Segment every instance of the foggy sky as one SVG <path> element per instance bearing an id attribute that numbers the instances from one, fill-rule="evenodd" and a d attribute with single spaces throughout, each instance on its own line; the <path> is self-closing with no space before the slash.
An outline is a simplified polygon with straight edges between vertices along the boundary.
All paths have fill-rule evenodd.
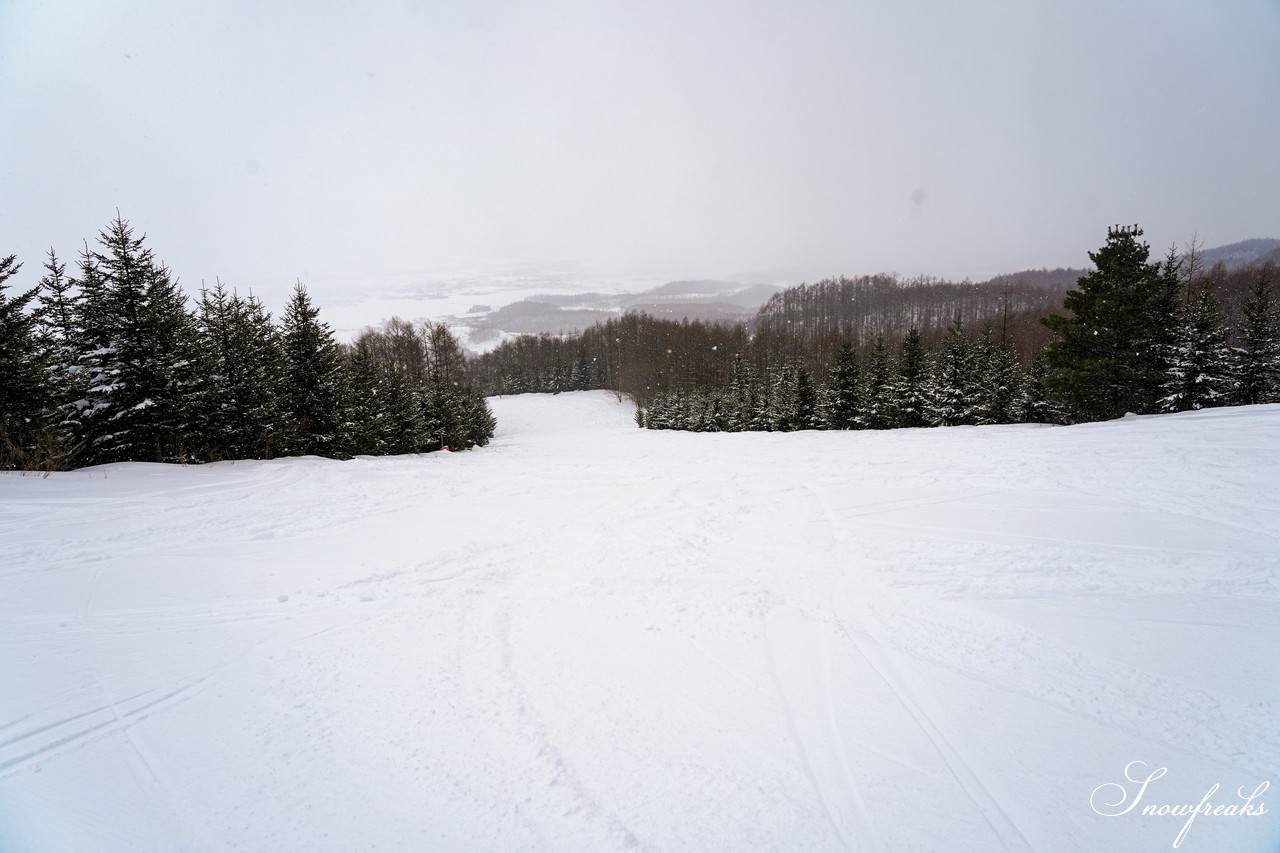
<path id="1" fill-rule="evenodd" d="M 680 276 L 724 276 L 779 268 L 819 275 L 887 271 L 965 276 L 1042 266 L 1085 265 L 1111 223 L 1141 223 L 1158 252 L 1197 233 L 1209 246 L 1280 234 L 1280 6 L 1276 0 L 1005 2 L 503 2 L 133 2 L 0 0 L 0 254 L 17 253 L 32 280 L 49 245 L 69 258 L 120 210 L 190 289 L 203 279 L 271 292 L 294 281 L 374 281 L 430 268 L 502 259 L 578 261 Z"/>

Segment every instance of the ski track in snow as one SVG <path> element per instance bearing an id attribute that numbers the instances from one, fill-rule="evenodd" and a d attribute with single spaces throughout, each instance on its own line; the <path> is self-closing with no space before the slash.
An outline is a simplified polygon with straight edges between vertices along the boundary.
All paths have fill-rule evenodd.
<path id="1" fill-rule="evenodd" d="M 1182 820 L 1094 814 L 1088 796 L 1136 759 L 1170 769 L 1152 803 L 1195 803 L 1215 781 L 1226 791 L 1280 778 L 1280 606 L 1280 405 L 1056 428 L 1030 426 L 851 433 L 700 435 L 635 430 L 630 407 L 604 392 L 494 399 L 500 431 L 490 447 L 472 452 L 337 462 L 313 458 L 186 467 L 121 464 L 44 477 L 0 476 L 0 851 L 531 850 L 1133 851 L 1169 848 Z M 1274 811 L 1260 818 L 1198 818 L 1181 850 L 1280 850 L 1280 825 Z"/>

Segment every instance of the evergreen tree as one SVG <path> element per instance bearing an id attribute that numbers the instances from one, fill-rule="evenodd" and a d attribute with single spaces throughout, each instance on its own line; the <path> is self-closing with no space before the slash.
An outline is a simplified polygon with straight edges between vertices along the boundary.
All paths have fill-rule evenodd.
<path id="1" fill-rule="evenodd" d="M 1016 354 L 1006 341 L 994 341 L 991 328 L 986 327 L 977 349 L 978 374 L 976 378 L 977 401 L 975 422 L 979 424 L 1009 424 L 1019 421 L 1019 403 L 1025 384 Z"/>
<path id="2" fill-rule="evenodd" d="M 1232 360 L 1218 307 L 1211 288 L 1206 284 L 1185 311 L 1184 323 L 1169 359 L 1163 396 L 1159 402 L 1161 411 L 1172 412 L 1200 409 L 1224 404 L 1232 398 Z"/>
<path id="3" fill-rule="evenodd" d="M 1149 245 L 1139 242 L 1141 228 L 1116 227 L 1109 229 L 1106 245 L 1089 255 L 1097 269 L 1078 280 L 1078 289 L 1067 292 L 1063 305 L 1073 316 L 1053 315 L 1042 320 L 1055 334 L 1045 355 L 1050 371 L 1044 383 L 1078 420 L 1101 420 L 1118 417 L 1129 411 L 1146 411 L 1159 377 L 1153 374 L 1152 292 L 1166 283 L 1168 271 L 1148 262 Z"/>
<path id="4" fill-rule="evenodd" d="M 1017 421 L 1024 423 L 1058 423 L 1061 419 L 1060 412 L 1050 398 L 1043 381 L 1048 372 L 1043 349 L 1034 353 L 1029 369 L 1025 375 L 1022 389 L 1017 402 Z"/>
<path id="5" fill-rule="evenodd" d="M 45 369 L 36 332 L 36 316 L 28 309 L 38 293 L 38 287 L 6 297 L 6 282 L 21 269 L 14 254 L 0 259 L 0 468 L 32 467 L 32 446 L 38 433 L 44 429 L 43 418 L 49 402 L 45 380 Z"/>
<path id="6" fill-rule="evenodd" d="M 822 429 L 822 423 L 817 411 L 817 392 L 813 384 L 809 369 L 801 362 L 796 368 L 794 391 L 794 415 L 793 422 L 796 429 Z"/>
<path id="7" fill-rule="evenodd" d="M 1237 353 L 1236 368 L 1237 389 L 1234 401 L 1240 404 L 1251 404 L 1280 402 L 1280 314 L 1272 292 L 1277 270 L 1273 262 L 1269 262 L 1258 269 L 1251 286 L 1249 294 L 1242 306 L 1244 324 L 1240 332 L 1241 350 Z"/>
<path id="8" fill-rule="evenodd" d="M 590 379 L 590 368 L 587 362 L 585 350 L 578 353 L 574 360 L 568 380 L 568 389 L 574 391 L 588 390 Z"/>
<path id="9" fill-rule="evenodd" d="M 233 357 L 229 359 L 231 384 L 238 413 L 238 438 L 235 448 L 242 455 L 253 458 L 274 458 L 281 453 L 287 434 L 281 402 L 284 394 L 284 370 L 285 360 L 281 335 L 262 303 L 255 296 L 241 297 L 233 293 L 230 304 L 231 340 Z"/>
<path id="10" fill-rule="evenodd" d="M 39 284 L 37 334 L 45 368 L 49 402 L 47 439 L 57 444 L 53 451 L 59 466 L 70 464 L 75 456 L 75 439 L 80 427 L 76 402 L 83 398 L 86 386 L 80 363 L 82 348 L 78 318 L 80 314 L 80 300 L 72 280 L 66 275 L 65 266 L 50 248 L 44 266 L 46 272 Z"/>
<path id="11" fill-rule="evenodd" d="M 774 431 L 776 427 L 776 392 L 774 379 L 767 374 L 757 376 L 754 386 L 755 390 L 751 397 L 751 408 L 745 429 L 751 431 Z"/>
<path id="12" fill-rule="evenodd" d="M 702 421 L 705 431 L 716 432 L 725 432 L 728 420 L 728 410 L 724 400 L 722 394 L 715 390 L 709 391 L 704 389 L 702 393 L 703 399 L 703 412 Z"/>
<path id="13" fill-rule="evenodd" d="M 345 366 L 347 401 L 344 411 L 347 418 L 343 430 L 347 437 L 345 444 L 352 455 L 378 455 L 390 453 L 396 437 L 381 374 L 367 346 L 355 345 L 348 350 Z"/>
<path id="14" fill-rule="evenodd" d="M 970 425 L 977 422 L 978 391 L 974 349 L 964 334 L 962 322 L 958 317 L 950 326 L 929 385 L 929 404 L 926 416 L 931 424 L 939 426 Z"/>
<path id="15" fill-rule="evenodd" d="M 486 446 L 495 434 L 496 426 L 496 420 L 484 396 L 470 388 L 465 398 L 465 406 L 464 413 L 467 432 L 465 438 L 467 447 Z"/>
<path id="16" fill-rule="evenodd" d="M 495 423 L 486 402 L 470 385 L 465 360 L 460 345 L 444 323 L 427 324 L 426 331 L 430 353 L 430 362 L 423 399 L 423 420 L 427 449 L 434 450 L 446 447 L 452 450 L 461 450 L 486 444 L 492 436 Z"/>
<path id="17" fill-rule="evenodd" d="M 196 308 L 200 347 L 201 383 L 195 401 L 203 438 L 202 459 L 273 458 L 280 448 L 282 433 L 280 399 L 282 391 L 281 363 L 283 359 L 278 335 L 261 303 L 252 297 L 242 298 L 218 282 L 213 289 L 203 289 Z"/>
<path id="18" fill-rule="evenodd" d="M 860 420 L 866 429 L 887 429 L 895 426 L 897 413 L 894 403 L 888 350 L 882 335 L 877 335 L 872 347 L 864 374 L 864 382 L 861 396 L 862 406 Z"/>
<path id="19" fill-rule="evenodd" d="M 168 271 L 143 244 L 145 237 L 135 237 L 129 223 L 118 217 L 98 236 L 104 252 L 93 252 L 82 264 L 80 284 L 83 298 L 80 323 L 85 342 L 80 362 L 87 372 L 86 390 L 80 413 L 86 462 L 97 463 L 132 460 L 162 462 L 183 461 L 190 457 L 189 439 L 196 433 L 189 404 L 196 380 L 196 343 L 194 322 L 185 305 L 185 297 Z"/>
<path id="20" fill-rule="evenodd" d="M 43 352 L 50 371 L 49 382 L 59 403 L 64 402 L 69 394 L 73 393 L 74 377 L 78 354 L 77 350 L 79 302 L 72 280 L 66 276 L 64 263 L 60 262 L 54 250 L 50 248 L 44 266 L 46 272 L 39 284 L 38 334 Z"/>
<path id="21" fill-rule="evenodd" d="M 392 372 L 382 375 L 383 392 L 386 400 L 386 409 L 391 438 L 385 452 L 392 454 L 416 453 L 424 449 L 425 435 L 421 403 L 416 393 L 410 387 L 405 377 L 399 373 Z"/>
<path id="22" fill-rule="evenodd" d="M 896 420 L 895 425 L 901 427 L 921 427 L 929 425 L 925 415 L 929 406 L 926 390 L 928 363 L 918 327 L 913 324 L 908 330 L 901 345 L 892 391 Z"/>
<path id="23" fill-rule="evenodd" d="M 736 353 L 733 359 L 725 406 L 724 431 L 738 431 L 751 429 L 757 398 L 760 392 L 758 378 L 753 368 L 744 359 L 742 353 Z"/>
<path id="24" fill-rule="evenodd" d="M 1171 247 L 1157 275 L 1148 289 L 1143 322 L 1146 332 L 1137 349 L 1143 358 L 1139 368 L 1144 378 L 1141 387 L 1144 396 L 1134 410 L 1152 413 L 1160 408 L 1159 400 L 1163 395 L 1162 389 L 1171 364 L 1170 359 L 1175 349 L 1182 328 L 1184 287 L 1189 293 L 1200 264 L 1198 243 L 1193 239 L 1185 257 L 1179 256 L 1176 247 Z"/>
<path id="25" fill-rule="evenodd" d="M 855 351 L 851 343 L 845 342 L 841 347 L 829 375 L 828 385 L 821 409 L 821 416 L 826 428 L 841 430 L 855 429 L 861 426 L 859 415 L 861 407 L 860 390 L 861 378 Z"/>
<path id="26" fill-rule="evenodd" d="M 298 281 L 284 313 L 281 342 L 284 357 L 283 410 L 289 426 L 282 447 L 286 453 L 341 457 L 346 455 L 343 425 L 346 421 L 342 363 L 339 350 L 329 325 L 319 320 L 319 310 L 313 306 L 304 286 Z"/>
<path id="27" fill-rule="evenodd" d="M 776 429 L 780 431 L 792 431 L 819 428 L 816 393 L 808 370 L 803 363 L 790 363 L 780 374 L 776 396 L 777 402 Z"/>

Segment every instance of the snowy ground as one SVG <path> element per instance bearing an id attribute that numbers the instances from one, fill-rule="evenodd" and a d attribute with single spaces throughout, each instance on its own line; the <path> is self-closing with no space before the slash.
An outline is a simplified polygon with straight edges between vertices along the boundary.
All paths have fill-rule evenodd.
<path id="1" fill-rule="evenodd" d="M 855 433 L 698 435 L 634 430 L 628 407 L 596 393 L 495 399 L 499 439 L 479 452 L 339 462 L 305 459 L 181 468 L 126 463 L 48 477 L 0 476 L 0 850 L 14 851 L 763 851 L 767 850 L 1138 851 L 1170 849 L 1187 818 L 1139 815 L 1143 805 L 1197 805 L 1215 782 L 1211 805 L 1231 804 L 1269 780 L 1264 816 L 1198 816 L 1179 849 L 1236 852 L 1280 849 L 1280 712 L 1280 405 L 1121 421 L 1072 428 L 1018 427 Z M 1123 782 L 1126 764 L 1138 779 L 1164 767 L 1133 812 L 1104 817 Z"/>

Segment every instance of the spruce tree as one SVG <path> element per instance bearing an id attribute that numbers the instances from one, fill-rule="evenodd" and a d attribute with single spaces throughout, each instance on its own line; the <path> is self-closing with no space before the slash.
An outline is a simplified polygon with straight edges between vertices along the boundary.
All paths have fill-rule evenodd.
<path id="1" fill-rule="evenodd" d="M 1194 410 L 1226 404 L 1231 398 L 1233 390 L 1232 373 L 1232 359 L 1220 313 L 1211 287 L 1206 283 L 1191 304 L 1186 307 L 1183 325 L 1168 360 L 1169 364 L 1163 389 L 1164 393 L 1159 402 L 1160 410 L 1166 412 Z"/>
<path id="2" fill-rule="evenodd" d="M 285 453 L 297 455 L 310 454 L 340 458 L 345 455 L 343 425 L 346 421 L 342 363 L 339 350 L 329 326 L 319 319 L 319 309 L 313 306 L 305 288 L 299 280 L 295 285 L 282 319 L 281 345 L 284 357 L 283 388 L 282 401 L 288 429 L 283 442 Z"/>
<path id="3" fill-rule="evenodd" d="M 901 345 L 892 390 L 896 421 L 895 425 L 901 427 L 922 427 L 927 425 L 926 413 L 928 408 L 926 389 L 928 362 L 918 327 L 913 324 L 908 330 Z"/>
<path id="4" fill-rule="evenodd" d="M 991 328 L 986 327 L 978 345 L 976 362 L 978 370 L 975 384 L 977 397 L 975 422 L 979 424 L 1009 424 L 1019 420 L 1019 398 L 1025 383 L 1016 354 L 1006 341 L 995 341 Z"/>
<path id="5" fill-rule="evenodd" d="M 776 429 L 776 395 L 774 378 L 767 372 L 757 374 L 754 386 L 755 391 L 750 400 L 751 407 L 747 424 L 745 429 L 751 431 L 772 431 Z"/>
<path id="6" fill-rule="evenodd" d="M 964 333 L 962 322 L 958 317 L 950 326 L 929 385 L 929 404 L 926 416 L 931 424 L 939 426 L 970 425 L 977 422 L 977 377 L 974 348 Z"/>
<path id="7" fill-rule="evenodd" d="M 726 431 L 728 416 L 728 410 L 723 397 L 719 390 L 712 390 L 702 389 L 703 401 L 703 426 L 706 431 L 715 432 L 721 432 Z"/>
<path id="8" fill-rule="evenodd" d="M 496 420 L 485 398 L 480 394 L 471 389 L 465 397 L 464 410 L 464 416 L 467 430 L 466 437 L 466 446 L 470 447 L 479 446 L 486 446 L 495 434 L 496 426 Z"/>
<path id="9" fill-rule="evenodd" d="M 1072 316 L 1052 315 L 1042 320 L 1055 334 L 1045 355 L 1050 371 L 1044 383 L 1077 420 L 1103 420 L 1121 416 L 1130 411 L 1146 411 L 1160 377 L 1152 373 L 1153 362 L 1152 293 L 1163 285 L 1168 272 L 1149 262 L 1149 245 L 1138 241 L 1143 232 L 1139 227 L 1116 227 L 1109 229 L 1106 245 L 1089 255 L 1097 269 L 1078 280 L 1077 289 L 1068 292 L 1063 303 Z"/>
<path id="10" fill-rule="evenodd" d="M 382 378 L 367 346 L 356 345 L 346 351 L 345 371 L 347 402 L 344 412 L 347 418 L 342 428 L 347 437 L 346 448 L 354 455 L 380 455 L 390 453 L 396 437 Z"/>
<path id="11" fill-rule="evenodd" d="M 739 351 L 733 358 L 727 395 L 724 427 L 724 431 L 739 431 L 751 429 L 753 416 L 759 391 L 758 378 L 754 370 Z"/>
<path id="12" fill-rule="evenodd" d="M 386 399 L 386 409 L 391 437 L 386 452 L 392 454 L 417 453 L 424 449 L 425 442 L 422 406 L 418 396 L 403 375 L 397 372 L 388 372 L 382 376 L 383 391 Z"/>
<path id="13" fill-rule="evenodd" d="M 861 378 L 855 350 L 851 343 L 845 342 L 841 346 L 829 375 L 828 383 L 821 410 L 821 417 L 827 429 L 843 430 L 854 429 L 860 427 L 860 390 Z"/>
<path id="14" fill-rule="evenodd" d="M 98 237 L 104 252 L 94 252 L 82 262 L 80 285 L 82 294 L 80 325 L 83 337 L 81 366 L 87 370 L 86 390 L 80 413 L 86 462 L 144 461 L 167 462 L 188 460 L 196 428 L 189 404 L 196 382 L 196 339 L 194 322 L 185 305 L 185 297 L 168 271 L 144 244 L 145 235 L 136 238 L 129 223 L 118 216 Z"/>
<path id="15" fill-rule="evenodd" d="M 280 454 L 287 430 L 284 424 L 281 403 L 283 397 L 285 361 L 280 333 L 262 303 L 254 296 L 242 297 L 233 293 L 230 305 L 231 337 L 235 357 L 231 359 L 233 388 L 240 417 L 238 451 L 253 458 L 273 458 Z"/>
<path id="16" fill-rule="evenodd" d="M 200 344 L 201 384 L 195 399 L 204 437 L 202 459 L 273 458 L 280 450 L 282 428 L 279 402 L 282 390 L 281 366 L 283 359 L 278 335 L 261 303 L 253 297 L 242 298 L 219 282 L 212 288 L 203 290 L 197 305 L 197 326 Z"/>
<path id="17" fill-rule="evenodd" d="M 877 335 L 867 361 L 861 396 L 862 406 L 860 420 L 867 429 L 888 429 L 895 425 L 897 416 L 891 381 L 891 367 L 887 348 L 882 335 Z"/>
<path id="18" fill-rule="evenodd" d="M 14 254 L 0 259 L 0 468 L 35 467 L 32 454 L 37 435 L 44 429 L 43 419 L 49 403 L 44 365 L 36 332 L 36 316 L 29 309 L 38 292 L 38 287 L 7 297 L 5 282 L 18 273 L 21 267 Z"/>
<path id="19" fill-rule="evenodd" d="M 1043 380 L 1048 371 L 1043 348 L 1033 354 L 1030 366 L 1024 377 L 1023 385 L 1017 401 L 1017 421 L 1025 423 L 1057 423 L 1061 421 L 1061 413 L 1051 399 Z"/>
<path id="20" fill-rule="evenodd" d="M 1242 305 L 1244 323 L 1240 333 L 1241 348 L 1236 357 L 1235 369 L 1237 385 L 1234 401 L 1239 404 L 1251 404 L 1280 402 L 1280 316 L 1273 292 L 1273 286 L 1276 279 L 1276 266 L 1272 261 L 1257 269 L 1247 297 Z"/>
<path id="21" fill-rule="evenodd" d="M 65 265 L 50 248 L 44 266 L 46 272 L 39 284 L 37 334 L 45 367 L 50 409 L 48 413 L 49 439 L 57 443 L 55 454 L 60 465 L 72 464 L 76 451 L 76 439 L 80 426 L 76 402 L 83 398 L 86 387 L 80 361 L 82 350 L 82 338 L 78 324 L 80 299 L 72 279 L 66 275 Z"/>
<path id="22" fill-rule="evenodd" d="M 816 393 L 808 370 L 803 363 L 795 362 L 789 364 L 779 373 L 776 397 L 777 402 L 776 429 L 780 431 L 792 431 L 818 428 Z"/>
<path id="23" fill-rule="evenodd" d="M 1179 256 L 1176 247 L 1171 247 L 1153 282 L 1148 288 L 1144 311 L 1145 337 L 1138 343 L 1142 359 L 1139 369 L 1145 380 L 1142 384 L 1143 398 L 1134 409 L 1147 412 L 1157 411 L 1165 379 L 1170 367 L 1170 360 L 1181 332 L 1183 319 L 1183 291 L 1189 292 L 1200 266 L 1198 245 L 1193 238 L 1187 256 Z"/>
<path id="24" fill-rule="evenodd" d="M 483 397 L 471 387 L 464 356 L 456 339 L 444 323 L 436 323 L 425 326 L 430 354 L 430 364 L 422 400 L 424 430 L 427 448 L 431 451 L 447 447 L 453 451 L 486 444 L 493 435 L 494 420 Z"/>
<path id="25" fill-rule="evenodd" d="M 39 284 L 38 330 L 40 341 L 50 372 L 50 383 L 60 401 L 72 392 L 73 380 L 78 356 L 77 341 L 79 337 L 77 322 L 79 311 L 79 300 L 72 280 L 66 274 L 65 267 L 51 247 L 44 265 L 45 273 Z"/>

